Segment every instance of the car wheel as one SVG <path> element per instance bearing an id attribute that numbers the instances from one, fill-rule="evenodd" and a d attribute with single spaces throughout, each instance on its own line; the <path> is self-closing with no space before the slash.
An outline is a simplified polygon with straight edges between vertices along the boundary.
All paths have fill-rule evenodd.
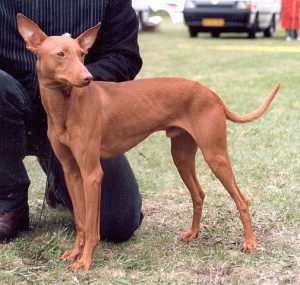
<path id="1" fill-rule="evenodd" d="M 258 30 L 259 25 L 258 22 L 258 14 L 257 12 L 254 23 L 253 24 L 248 32 L 248 36 L 250 39 L 254 39 L 256 38 L 256 34 Z"/>
<path id="2" fill-rule="evenodd" d="M 198 31 L 193 27 L 189 27 L 189 31 L 191 39 L 192 38 L 196 38 L 198 33 Z"/>
<path id="3" fill-rule="evenodd" d="M 256 30 L 254 28 L 250 28 L 252 29 L 248 32 L 248 37 L 251 39 L 255 39 L 256 37 Z"/>
<path id="4" fill-rule="evenodd" d="M 215 32 L 211 32 L 211 36 L 214 38 L 219 38 L 220 36 L 220 32 L 219 32 L 213 31 Z"/>
<path id="5" fill-rule="evenodd" d="M 264 37 L 269 38 L 271 38 L 273 35 L 275 31 L 275 21 L 274 16 L 273 16 L 269 27 L 265 30 L 264 31 Z"/>

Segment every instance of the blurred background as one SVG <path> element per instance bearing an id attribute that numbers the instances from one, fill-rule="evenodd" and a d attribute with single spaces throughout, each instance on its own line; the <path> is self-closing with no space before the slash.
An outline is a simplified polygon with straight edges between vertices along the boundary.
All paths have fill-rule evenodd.
<path id="1" fill-rule="evenodd" d="M 142 0 L 133 0 L 133 6 L 139 18 L 141 31 L 158 31 L 162 20 L 161 14 L 167 14 L 173 23 L 184 23 L 190 36 L 195 38 L 200 33 L 209 33 L 212 37 L 217 38 L 222 34 L 227 33 L 242 33 L 246 35 L 250 38 L 256 38 L 257 34 L 261 33 L 264 37 L 271 38 L 276 31 L 279 25 L 284 29 L 286 40 L 298 40 L 299 28 L 300 0 L 237 0 Z"/>

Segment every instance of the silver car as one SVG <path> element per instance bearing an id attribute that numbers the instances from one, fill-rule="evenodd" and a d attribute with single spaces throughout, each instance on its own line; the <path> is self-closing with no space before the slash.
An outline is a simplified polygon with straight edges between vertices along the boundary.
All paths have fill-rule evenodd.
<path id="1" fill-rule="evenodd" d="M 251 0 L 253 1 L 243 0 L 236 1 L 230 0 L 187 0 L 183 12 L 185 24 L 188 26 L 189 32 L 191 37 L 196 37 L 199 32 L 209 32 L 214 37 L 219 37 L 222 32 L 246 32 L 250 38 L 255 38 L 257 32 L 263 32 L 265 37 L 272 37 L 273 33 L 275 32 L 276 26 L 280 18 L 281 0 Z"/>

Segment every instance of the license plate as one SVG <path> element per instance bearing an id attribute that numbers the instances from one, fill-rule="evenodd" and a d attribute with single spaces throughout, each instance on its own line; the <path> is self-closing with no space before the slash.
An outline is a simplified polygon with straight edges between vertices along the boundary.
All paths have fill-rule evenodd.
<path id="1" fill-rule="evenodd" d="M 202 21 L 202 25 L 204 26 L 217 27 L 221 27 L 225 25 L 225 23 L 224 19 L 220 18 L 204 18 Z"/>

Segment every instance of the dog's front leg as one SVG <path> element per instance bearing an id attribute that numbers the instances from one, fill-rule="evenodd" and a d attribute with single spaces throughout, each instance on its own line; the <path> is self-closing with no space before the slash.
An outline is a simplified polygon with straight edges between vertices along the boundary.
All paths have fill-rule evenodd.
<path id="1" fill-rule="evenodd" d="M 63 260 L 65 259 L 69 261 L 74 261 L 81 253 L 83 247 L 85 243 L 85 235 L 84 231 L 85 221 L 85 203 L 84 198 L 83 183 L 80 171 L 78 166 L 74 158 L 70 158 L 70 160 L 63 163 L 63 167 L 65 176 L 65 180 L 72 203 L 74 215 L 74 219 L 76 228 L 76 237 L 73 249 L 65 251 L 61 258 Z"/>
<path id="2" fill-rule="evenodd" d="M 85 223 L 84 227 L 85 239 L 85 243 L 82 254 L 79 260 L 69 268 L 73 271 L 76 271 L 80 269 L 84 270 L 88 270 L 91 266 L 93 259 L 95 248 L 98 244 L 100 240 L 100 210 L 101 188 L 101 184 L 103 176 L 103 172 L 100 163 L 100 154 L 99 147 L 95 147 L 92 142 L 84 144 L 84 149 L 79 150 L 79 144 L 74 144 L 77 146 L 72 151 L 76 158 L 80 171 L 83 183 L 83 188 L 85 207 Z"/>
<path id="3" fill-rule="evenodd" d="M 64 171 L 64 174 L 67 187 L 72 203 L 74 215 L 74 219 L 76 228 L 76 238 L 73 249 L 65 251 L 61 258 L 62 259 L 66 259 L 70 261 L 74 261 L 81 253 L 85 242 L 85 235 L 84 231 L 85 219 L 85 206 L 82 177 L 77 163 L 72 153 L 69 148 L 59 142 L 54 132 L 52 135 L 51 127 L 48 132 L 48 136 L 54 151 L 57 157 L 61 163 Z"/>
<path id="4" fill-rule="evenodd" d="M 100 240 L 100 211 L 101 183 L 103 175 L 102 169 L 98 166 L 97 168 L 88 173 L 83 176 L 83 180 L 84 188 L 86 213 L 85 230 L 85 243 L 82 255 L 79 261 L 70 268 L 75 271 L 79 269 L 88 270 L 91 266 L 93 260 L 95 248 L 98 244 Z"/>

